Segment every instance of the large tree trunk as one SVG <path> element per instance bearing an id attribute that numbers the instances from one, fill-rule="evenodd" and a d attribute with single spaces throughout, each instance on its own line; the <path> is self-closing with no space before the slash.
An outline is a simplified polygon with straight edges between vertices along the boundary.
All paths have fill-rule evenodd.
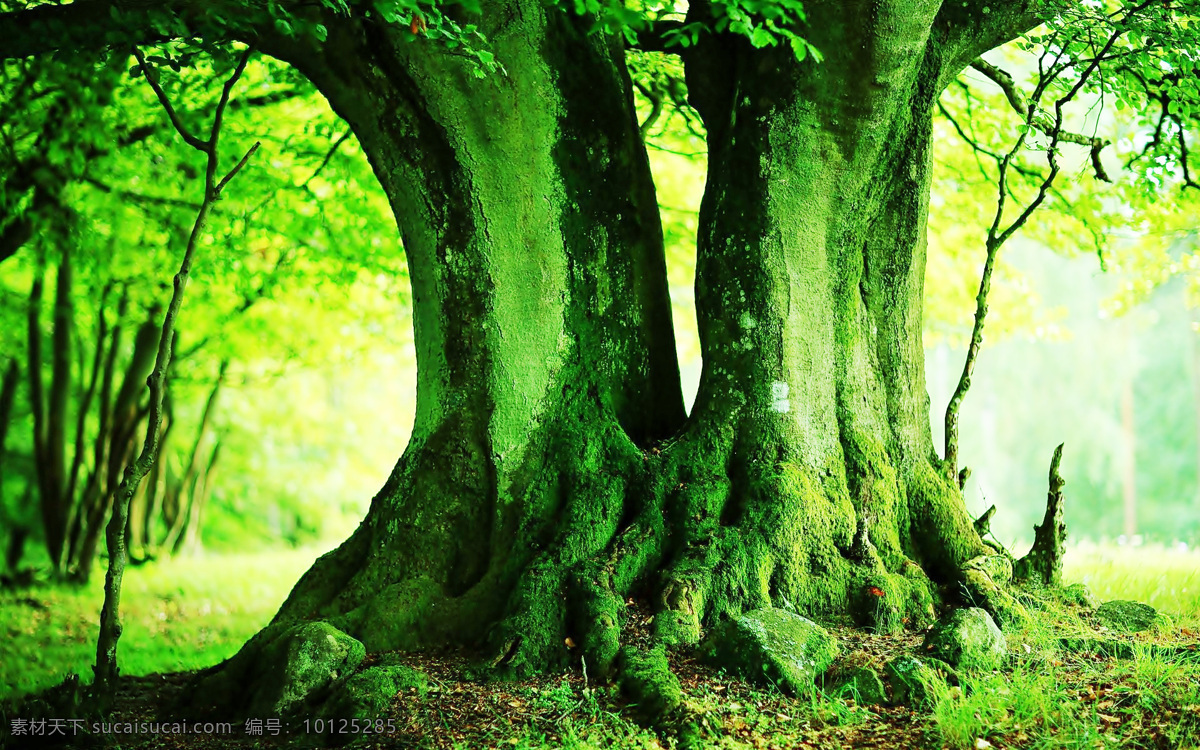
<path id="1" fill-rule="evenodd" d="M 885 630 L 927 621 L 933 610 L 929 574 L 941 582 L 958 579 L 968 562 L 986 553 L 955 487 L 944 477 L 930 438 L 921 338 L 921 320 L 932 108 L 940 89 L 942 57 L 926 37 L 937 2 L 870 24 L 821 26 L 814 43 L 831 53 L 821 65 L 797 65 L 787 52 L 758 52 L 739 42 L 701 48 L 689 62 L 689 88 L 709 130 L 710 164 L 699 235 L 696 300 L 705 369 L 688 431 L 670 453 L 675 490 L 667 500 L 675 546 L 667 590 L 690 592 L 672 604 L 674 622 L 695 638 L 699 625 L 758 606 L 790 606 L 815 615 L 842 616 Z"/>
<path id="2" fill-rule="evenodd" d="M 953 42 L 960 29 L 935 24 L 939 3 L 817 4 L 810 10 L 814 42 L 829 54 L 819 67 L 797 63 L 786 50 L 759 50 L 717 36 L 687 58 L 690 89 L 710 132 L 710 173 L 701 212 L 696 295 L 705 366 L 695 409 L 684 424 L 657 208 L 619 48 L 587 33 L 587 22 L 513 0 L 485 9 L 486 31 L 506 72 L 476 79 L 463 58 L 437 54 L 371 24 L 333 25 L 322 49 L 276 51 L 301 66 L 355 130 L 391 200 L 403 237 L 412 280 L 418 372 L 417 413 L 410 445 L 356 533 L 302 577 L 271 625 L 210 680 L 201 695 L 217 705 L 238 706 L 274 640 L 298 622 L 321 618 L 377 650 L 487 644 L 497 665 L 516 672 L 564 663 L 571 640 L 580 643 L 592 675 L 616 667 L 627 596 L 639 597 L 655 610 L 655 635 L 666 643 L 695 643 L 705 625 L 768 604 L 891 630 L 929 621 L 938 583 L 987 584 L 1005 566 L 977 563 L 988 555 L 930 441 L 920 333 L 932 108 L 951 71 L 978 53 Z"/>
<path id="3" fill-rule="evenodd" d="M 602 556 L 645 490 L 642 447 L 675 433 L 684 420 L 657 203 L 618 43 L 588 34 L 588 21 L 536 6 L 507 3 L 484 14 L 496 24 L 486 30 L 504 72 L 477 78 L 466 58 L 427 52 L 392 28 L 333 25 L 325 46 L 299 63 L 351 125 L 392 202 L 405 245 L 412 282 L 418 371 L 416 417 L 409 446 L 355 534 L 306 573 L 275 619 L 275 625 L 324 618 L 376 650 L 478 643 L 489 636 L 513 666 L 538 667 L 563 660 L 567 612 L 562 593 L 578 565 Z"/>

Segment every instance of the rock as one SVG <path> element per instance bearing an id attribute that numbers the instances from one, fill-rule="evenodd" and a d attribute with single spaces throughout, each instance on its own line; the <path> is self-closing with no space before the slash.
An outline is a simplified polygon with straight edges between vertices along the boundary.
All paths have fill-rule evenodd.
<path id="1" fill-rule="evenodd" d="M 865 651 L 859 650 L 850 653 L 836 662 L 823 677 L 822 686 L 826 693 L 841 698 L 852 698 L 860 705 L 874 705 L 887 703 L 887 693 L 878 668 L 877 659 Z"/>
<path id="2" fill-rule="evenodd" d="M 935 670 L 914 656 L 907 655 L 896 658 L 886 664 L 883 670 L 892 688 L 892 702 L 917 708 L 932 705 L 939 676 Z"/>
<path id="3" fill-rule="evenodd" d="M 1098 599 L 1084 583 L 1076 583 L 1068 586 L 1064 587 L 1058 592 L 1060 600 L 1067 604 L 1077 606 L 1088 609 L 1096 609 L 1100 604 Z"/>
<path id="4" fill-rule="evenodd" d="M 978 608 L 961 608 L 952 611 L 942 617 L 932 626 L 924 642 L 924 654 L 939 659 L 954 667 L 970 670 L 977 669 L 993 669 L 998 667 L 1007 654 L 1007 644 L 1004 636 L 986 611 Z"/>
<path id="5" fill-rule="evenodd" d="M 818 625 L 803 617 L 778 608 L 764 608 L 749 612 L 716 628 L 700 646 L 700 655 L 705 661 L 749 681 L 766 686 L 778 686 L 794 694 L 803 692 L 812 686 L 816 677 L 824 672 L 837 656 L 838 648 L 832 636 Z"/>
<path id="6" fill-rule="evenodd" d="M 1148 630 L 1154 626 L 1161 616 L 1152 606 L 1136 602 L 1121 600 L 1114 600 L 1102 604 L 1095 610 L 1094 615 L 1097 622 L 1104 626 L 1117 631 L 1130 633 Z"/>
<path id="7" fill-rule="evenodd" d="M 408 666 L 396 664 L 369 667 L 336 686 L 321 708 L 319 718 L 333 721 L 336 728 L 342 720 L 364 724 L 382 720 L 386 721 L 392 701 L 398 693 L 414 693 L 423 697 L 428 690 L 428 679 L 425 674 Z M 336 741 L 353 739 L 353 734 L 338 733 L 336 729 L 328 736 Z"/>
<path id="8" fill-rule="evenodd" d="M 295 626 L 284 633 L 264 650 L 260 663 L 270 664 L 275 671 L 254 694 L 250 715 L 258 717 L 285 716 L 299 712 L 308 704 L 320 698 L 327 689 L 353 672 L 365 657 L 365 648 L 360 642 L 325 622 L 313 622 Z"/>
<path id="9" fill-rule="evenodd" d="M 886 688 L 880 675 L 875 669 L 864 666 L 859 667 L 851 667 L 839 673 L 832 683 L 832 693 L 841 697 L 852 697 L 858 705 L 879 705 L 887 702 Z"/>

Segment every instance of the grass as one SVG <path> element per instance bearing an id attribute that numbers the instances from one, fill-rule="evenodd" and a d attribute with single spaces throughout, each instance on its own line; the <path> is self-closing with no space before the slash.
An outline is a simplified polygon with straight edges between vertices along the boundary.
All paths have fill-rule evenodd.
<path id="1" fill-rule="evenodd" d="M 1200 551 L 1172 549 L 1154 545 L 1136 547 L 1083 544 L 1071 548 L 1065 558 L 1065 578 L 1070 581 L 1080 581 L 1086 584 L 1100 600 L 1127 599 L 1147 603 L 1162 611 L 1195 622 L 1200 621 Z"/>
<path id="2" fill-rule="evenodd" d="M 1148 547 L 1077 547 L 1068 555 L 1067 580 L 1085 582 L 1103 600 L 1119 598 L 1149 602 L 1171 617 L 1157 632 L 1120 639 L 1133 647 L 1135 659 L 1118 659 L 1061 648 L 1060 637 L 1111 638 L 1082 610 L 1048 603 L 1025 628 L 1008 632 L 1010 659 L 1003 670 L 935 679 L 928 703 L 916 710 L 901 706 L 859 706 L 846 696 L 830 696 L 818 690 L 797 699 L 757 689 L 695 664 L 686 653 L 672 654 L 672 666 L 685 690 L 690 735 L 706 748 L 929 747 L 953 750 L 1083 748 L 1200 748 L 1200 654 L 1169 649 L 1196 641 L 1195 623 L 1200 623 L 1200 554 Z M 403 746 L 449 748 L 665 748 L 676 741 L 640 726 L 613 686 L 587 684 L 578 671 L 512 683 L 474 682 L 466 663 L 447 656 L 415 655 L 412 663 L 430 675 L 433 688 L 425 697 L 399 695 L 391 708 Z M 271 617 L 317 549 L 176 560 L 133 569 L 127 574 L 124 601 L 126 629 L 121 656 L 123 674 L 136 675 L 197 669 L 229 656 Z M 85 590 L 44 586 L 0 595 L 0 698 L 49 686 L 69 672 L 89 674 L 101 595 L 99 579 Z M 919 652 L 920 635 L 877 637 L 854 631 L 837 631 L 845 651 L 867 652 L 878 662 L 905 653 Z"/>
<path id="3" fill-rule="evenodd" d="M 180 558 L 127 569 L 122 594 L 123 633 L 119 654 L 122 674 L 136 675 L 199 669 L 233 655 L 242 643 L 270 620 L 295 582 L 322 551 L 315 548 L 247 554 Z M 0 590 L 0 699 L 52 686 L 73 671 L 90 681 L 103 594 L 103 573 L 98 570 L 87 587 L 38 586 L 14 591 Z"/>

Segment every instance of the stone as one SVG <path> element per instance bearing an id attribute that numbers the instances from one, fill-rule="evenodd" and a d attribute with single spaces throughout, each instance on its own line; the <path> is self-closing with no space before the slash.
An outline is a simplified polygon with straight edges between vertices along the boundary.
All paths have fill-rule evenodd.
<path id="1" fill-rule="evenodd" d="M 1102 604 L 1094 611 L 1094 617 L 1098 623 L 1112 630 L 1129 633 L 1149 630 L 1157 623 L 1160 617 L 1159 613 L 1151 606 L 1137 602 L 1122 600 L 1114 600 Z"/>
<path id="2" fill-rule="evenodd" d="M 318 718 L 332 721 L 335 728 L 340 726 L 341 720 L 357 722 L 361 725 L 382 720 L 386 722 L 391 704 L 398 693 L 410 693 L 423 697 L 428 691 L 428 677 L 422 672 L 401 664 L 393 664 L 368 667 L 337 685 L 321 707 Z M 340 733 L 336 729 L 328 735 L 332 740 L 348 740 L 353 736 Z"/>
<path id="3" fill-rule="evenodd" d="M 925 639 L 923 648 L 926 655 L 944 661 L 953 667 L 968 670 L 984 670 L 998 668 L 1007 654 L 1006 639 L 987 612 L 978 608 L 960 608 L 947 613 L 932 626 Z"/>
<path id="4" fill-rule="evenodd" d="M 295 626 L 284 633 L 264 650 L 260 663 L 271 664 L 277 671 L 254 695 L 250 715 L 258 717 L 284 716 L 297 715 L 307 705 L 321 699 L 326 691 L 339 681 L 352 674 L 365 657 L 365 649 L 362 643 L 325 622 L 312 622 Z"/>
<path id="5" fill-rule="evenodd" d="M 748 612 L 717 627 L 701 645 L 700 654 L 703 660 L 751 682 L 764 686 L 776 686 L 793 694 L 800 694 L 810 689 L 816 678 L 827 670 L 839 652 L 834 639 L 825 629 L 805 618 L 782 609 L 769 607 Z"/>
<path id="6" fill-rule="evenodd" d="M 853 698 L 858 705 L 879 705 L 888 702 L 886 688 L 880 675 L 875 669 L 864 666 L 846 668 L 832 682 L 832 694 L 836 696 Z"/>
<path id="7" fill-rule="evenodd" d="M 905 655 L 893 659 L 885 665 L 884 672 L 892 688 L 892 703 L 899 705 L 906 705 L 916 708 L 932 705 L 934 698 L 934 689 L 939 679 L 937 671 L 916 657 L 909 655 Z"/>
<path id="8" fill-rule="evenodd" d="M 1100 604 L 1098 599 L 1084 583 L 1076 583 L 1062 588 L 1059 592 L 1059 596 L 1060 600 L 1067 604 L 1077 606 L 1088 609 L 1096 609 Z"/>

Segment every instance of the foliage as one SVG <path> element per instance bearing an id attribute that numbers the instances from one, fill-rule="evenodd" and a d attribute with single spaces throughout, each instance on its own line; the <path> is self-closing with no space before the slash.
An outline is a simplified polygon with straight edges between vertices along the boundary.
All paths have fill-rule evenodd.
<path id="1" fill-rule="evenodd" d="M 404 350 L 367 356 L 380 339 L 407 339 L 407 279 L 388 208 L 357 146 L 306 82 L 278 64 L 263 60 L 252 64 L 226 122 L 232 152 L 259 138 L 265 142 L 263 158 L 247 166 L 244 189 L 222 201 L 195 272 L 190 302 L 182 314 L 170 389 L 179 426 L 164 458 L 174 476 L 183 476 L 203 405 L 221 362 L 230 361 L 223 414 L 220 408 L 205 443 L 229 442 L 221 463 L 228 482 L 219 483 L 213 502 L 217 509 L 242 506 L 251 522 L 218 523 L 217 541 L 240 542 L 263 532 L 297 541 L 346 529 L 329 505 L 354 519 L 364 498 L 383 480 L 379 469 L 364 477 L 363 453 L 390 463 L 407 428 L 404 423 L 384 425 L 391 442 L 351 454 L 345 445 L 345 427 L 334 422 L 304 429 L 313 437 L 285 450 L 310 453 L 287 472 L 263 471 L 263 452 L 238 447 L 263 444 L 256 427 L 237 415 L 254 389 L 259 407 L 272 405 L 270 384 L 294 379 L 298 369 L 355 361 L 359 386 L 367 396 L 383 362 L 404 361 Z M 153 96 L 139 79 L 118 80 L 103 106 L 56 79 L 74 68 L 35 61 L 7 64 L 2 85 L 35 102 L 18 119 L 6 120 L 3 135 L 9 147 L 0 157 L 16 175 L 27 169 L 52 169 L 64 181 L 51 206 L 36 207 L 37 187 L 0 192 L 24 210 L 8 216 L 9 223 L 28 216 L 44 227 L 40 250 L 54 260 L 62 241 L 75 245 L 74 380 L 79 390 L 88 382 L 96 316 L 105 315 L 110 326 L 143 319 L 154 304 L 162 304 L 173 254 L 193 210 L 194 157 L 177 142 Z M 181 45 L 170 45 L 149 56 L 160 64 L 167 93 L 180 102 L 184 122 L 201 121 L 214 101 L 213 81 L 223 65 Z M 8 444 L 10 451 L 0 515 L 13 525 L 34 525 L 36 513 L 23 494 L 32 468 L 20 458 L 29 455 L 30 413 L 23 393 Z M 1 352 L 23 359 L 25 299 L 37 266 L 36 255 L 24 251 L 0 267 L 0 285 L 7 300 Z M 316 447 L 343 456 L 343 488 L 323 488 L 324 500 L 307 494 L 334 477 L 312 463 Z M 62 107 L 80 118 L 79 136 L 66 152 L 45 137 Z M 314 413 L 293 403 L 273 424 L 290 430 L 282 442 L 295 443 L 295 422 Z M 128 298 L 128 312 L 116 316 L 114 291 L 102 309 L 100 290 L 114 287 Z M 376 395 L 404 402 L 412 388 L 402 382 Z M 353 393 L 334 412 L 371 407 Z M 334 404 L 323 394 L 303 403 L 326 409 Z M 97 434 L 94 416 L 84 421 L 85 436 Z M 126 62 L 114 57 L 106 66 L 124 71 Z M 394 323 L 360 325 L 361 316 Z M 117 361 L 129 356 L 129 334 Z M 76 399 L 68 421 L 73 424 L 80 407 Z M 288 124 L 263 127 L 269 118 Z"/>

